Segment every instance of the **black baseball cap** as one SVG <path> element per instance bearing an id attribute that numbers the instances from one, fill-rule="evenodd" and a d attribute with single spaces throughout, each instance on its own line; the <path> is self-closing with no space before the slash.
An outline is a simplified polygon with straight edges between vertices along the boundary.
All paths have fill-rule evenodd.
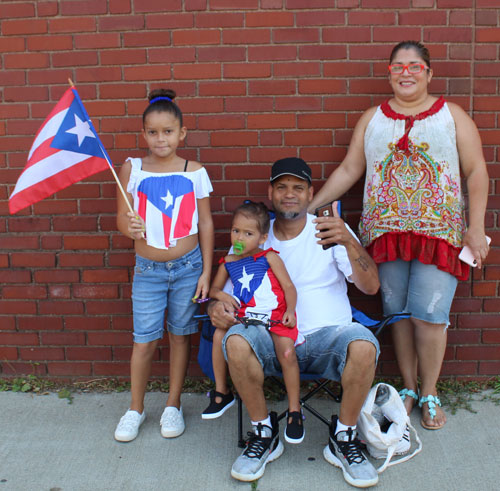
<path id="1" fill-rule="evenodd" d="M 310 185 L 312 182 L 311 169 L 305 161 L 296 157 L 289 157 L 278 160 L 272 166 L 270 182 L 271 182 L 284 175 L 292 175 L 301 179 L 307 180 Z"/>

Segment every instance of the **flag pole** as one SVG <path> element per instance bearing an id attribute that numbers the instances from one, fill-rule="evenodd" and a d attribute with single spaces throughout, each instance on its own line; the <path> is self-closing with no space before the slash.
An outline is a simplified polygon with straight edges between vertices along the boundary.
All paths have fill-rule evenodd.
<path id="1" fill-rule="evenodd" d="M 108 164 L 114 178 L 117 184 L 122 196 L 123 197 L 128 208 L 130 212 L 136 214 L 131 205 L 120 181 L 114 169 L 112 164 L 109 159 L 106 152 L 104 150 L 103 153 L 104 157 Z M 71 87 L 71 88 L 75 88 L 74 84 L 71 78 L 68 78 L 68 81 Z M 100 145 L 100 141 L 101 140 L 97 139 L 99 145 Z M 102 146 L 101 149 L 102 151 Z"/>

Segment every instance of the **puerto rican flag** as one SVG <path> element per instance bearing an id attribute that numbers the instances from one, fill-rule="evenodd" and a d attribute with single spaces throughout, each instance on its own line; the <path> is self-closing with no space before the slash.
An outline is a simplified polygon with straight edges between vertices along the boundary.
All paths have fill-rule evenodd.
<path id="1" fill-rule="evenodd" d="M 241 307 L 239 313 L 240 316 L 246 315 L 251 316 L 251 312 L 260 313 L 269 313 L 274 312 L 271 318 L 274 320 L 281 320 L 284 311 L 279 313 L 275 310 L 280 304 L 285 306 L 284 294 L 279 283 L 271 269 L 266 258 L 262 257 L 269 251 L 263 251 L 263 253 L 235 261 L 224 263 L 233 284 L 233 294 L 240 302 Z M 258 308 L 254 308 L 257 304 Z"/>
<path id="2" fill-rule="evenodd" d="M 27 163 L 17 182 L 14 190 L 9 199 L 9 210 L 12 214 L 57 192 L 89 176 L 110 168 L 111 162 L 94 128 L 79 96 L 75 88 L 71 87 L 65 93 L 39 129 L 29 153 Z"/>
<path id="3" fill-rule="evenodd" d="M 264 321 L 268 320 L 257 314 L 265 314 L 278 323 L 270 326 L 271 331 L 281 336 L 289 337 L 298 345 L 304 341 L 304 337 L 299 332 L 296 325 L 292 330 L 280 323 L 286 310 L 286 302 L 283 290 L 278 280 L 270 267 L 265 255 L 274 249 L 268 249 L 255 255 L 231 262 L 224 263 L 233 284 L 233 294 L 240 302 L 239 316 L 255 317 Z"/>
<path id="4" fill-rule="evenodd" d="M 198 220 L 193 182 L 185 176 L 175 174 L 166 176 L 153 176 L 145 178 L 138 186 L 138 213 L 146 224 L 146 239 L 148 244 L 154 247 L 162 249 L 175 246 L 177 239 L 196 233 Z"/>

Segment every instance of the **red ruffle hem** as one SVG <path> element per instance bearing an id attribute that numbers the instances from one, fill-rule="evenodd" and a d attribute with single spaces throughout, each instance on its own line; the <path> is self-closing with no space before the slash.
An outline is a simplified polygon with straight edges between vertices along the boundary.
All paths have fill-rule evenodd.
<path id="1" fill-rule="evenodd" d="M 441 270 L 450 273 L 459 280 L 467 280 L 469 276 L 470 267 L 459 259 L 460 248 L 455 247 L 441 239 L 432 238 L 422 235 L 410 232 L 400 233 L 394 232 L 386 233 L 379 237 L 366 248 L 368 252 L 377 264 L 395 260 L 399 258 L 405 261 L 409 261 L 416 259 L 425 264 L 434 264 Z"/>

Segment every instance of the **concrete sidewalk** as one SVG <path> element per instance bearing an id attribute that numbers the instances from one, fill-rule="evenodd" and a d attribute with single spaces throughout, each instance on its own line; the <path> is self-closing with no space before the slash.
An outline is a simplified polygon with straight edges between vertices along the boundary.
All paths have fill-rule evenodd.
<path id="1" fill-rule="evenodd" d="M 285 451 L 279 459 L 267 466 L 264 475 L 255 486 L 232 479 L 230 473 L 231 464 L 241 451 L 237 446 L 236 406 L 219 419 L 204 422 L 199 416 L 209 400 L 202 394 L 184 394 L 182 399 L 187 431 L 180 437 L 169 440 L 162 438 L 159 431 L 159 420 L 166 398 L 165 393 L 148 393 L 146 400 L 147 418 L 137 439 L 129 443 L 118 443 L 113 438 L 114 427 L 128 406 L 130 394 L 126 393 L 103 394 L 97 393 L 75 394 L 72 405 L 55 394 L 37 395 L 3 392 L 0 397 L 0 491 L 53 491 L 198 490 L 213 491 L 258 489 L 262 491 L 327 490 L 353 490 L 342 478 L 342 472 L 325 461 L 322 454 L 328 435 L 326 426 L 311 416 L 306 419 L 306 436 L 303 443 L 295 446 L 284 443 Z M 461 409 L 456 415 L 448 415 L 448 424 L 440 431 L 426 431 L 419 425 L 419 410 L 413 410 L 412 421 L 423 443 L 423 451 L 408 462 L 387 469 L 380 477 L 378 488 L 385 490 L 468 490 L 495 490 L 500 488 L 500 408 L 489 402 L 474 402 L 477 415 Z M 325 399 L 316 399 L 315 404 L 325 415 L 338 411 L 337 404 Z M 270 407 L 281 411 L 286 403 L 272 403 Z"/>

